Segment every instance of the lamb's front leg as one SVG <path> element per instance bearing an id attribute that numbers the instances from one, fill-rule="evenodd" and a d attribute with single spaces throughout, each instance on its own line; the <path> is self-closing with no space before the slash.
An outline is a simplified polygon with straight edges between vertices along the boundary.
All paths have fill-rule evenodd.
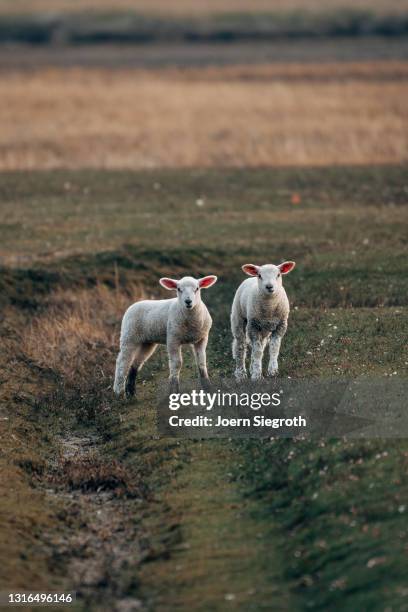
<path id="1" fill-rule="evenodd" d="M 169 377 L 170 389 L 170 393 L 179 393 L 179 377 L 182 365 L 182 360 L 181 345 L 176 341 L 172 340 L 168 340 L 167 346 L 169 361 L 169 370 L 170 372 Z"/>
<path id="2" fill-rule="evenodd" d="M 237 381 L 239 382 L 244 380 L 247 378 L 246 365 L 246 354 L 247 350 L 246 331 L 246 323 L 238 313 L 233 309 L 231 319 L 231 326 L 233 338 L 232 347 L 232 354 L 235 361 L 235 370 L 234 374 Z"/>
<path id="3" fill-rule="evenodd" d="M 234 337 L 232 345 L 232 353 L 235 360 L 235 370 L 234 374 L 237 381 L 242 381 L 247 378 L 246 367 L 246 350 L 247 348 L 245 334 L 241 334 L 236 337 Z"/>
<path id="4" fill-rule="evenodd" d="M 265 347 L 265 339 L 259 334 L 250 334 L 251 351 L 250 374 L 252 380 L 258 380 L 262 379 L 262 363 L 263 355 Z"/>
<path id="5" fill-rule="evenodd" d="M 276 329 L 272 334 L 269 341 L 269 355 L 268 376 L 272 377 L 278 375 L 278 360 L 281 344 L 282 339 L 286 332 L 287 328 L 287 322 L 281 322 Z"/>

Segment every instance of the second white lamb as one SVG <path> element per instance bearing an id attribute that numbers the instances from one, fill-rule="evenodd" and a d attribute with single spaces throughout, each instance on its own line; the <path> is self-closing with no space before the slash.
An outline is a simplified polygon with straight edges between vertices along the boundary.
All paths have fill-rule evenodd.
<path id="1" fill-rule="evenodd" d="M 244 280 L 238 288 L 233 301 L 231 313 L 231 324 L 233 339 L 232 351 L 235 362 L 235 376 L 238 381 L 246 378 L 246 361 L 247 345 L 251 347 L 250 375 L 252 380 L 258 380 L 262 378 L 262 361 L 265 348 L 269 344 L 269 361 L 267 373 L 270 377 L 278 374 L 278 360 L 282 338 L 286 332 L 290 308 L 288 299 L 282 283 L 282 275 L 288 274 L 295 266 L 295 262 L 287 261 L 277 266 L 272 264 L 268 264 L 261 266 L 250 264 L 243 265 L 242 270 L 252 278 Z"/>

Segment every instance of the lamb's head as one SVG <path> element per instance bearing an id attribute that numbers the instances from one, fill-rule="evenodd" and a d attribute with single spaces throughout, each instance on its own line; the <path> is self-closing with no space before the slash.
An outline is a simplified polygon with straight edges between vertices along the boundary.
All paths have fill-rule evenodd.
<path id="1" fill-rule="evenodd" d="M 191 310 L 198 304 L 201 302 L 201 289 L 211 287 L 217 280 L 217 276 L 211 275 L 198 279 L 187 276 L 179 280 L 167 278 L 161 278 L 160 283 L 163 287 L 169 290 L 176 290 L 180 306 L 184 309 Z"/>
<path id="2" fill-rule="evenodd" d="M 258 287 L 261 293 L 268 296 L 273 296 L 282 286 L 282 275 L 288 274 L 295 266 L 295 262 L 291 261 L 286 261 L 278 265 L 268 264 L 260 266 L 249 264 L 242 265 L 242 270 L 249 276 L 257 277 L 258 281 Z"/>

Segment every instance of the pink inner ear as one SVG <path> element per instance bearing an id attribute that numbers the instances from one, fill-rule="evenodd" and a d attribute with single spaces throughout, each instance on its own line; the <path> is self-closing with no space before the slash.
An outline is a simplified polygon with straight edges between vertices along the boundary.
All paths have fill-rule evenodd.
<path id="1" fill-rule="evenodd" d="M 176 289 L 177 287 L 177 281 L 167 278 L 163 278 L 161 279 L 160 280 L 160 284 L 166 288 L 169 289 Z"/>
<path id="2" fill-rule="evenodd" d="M 258 274 L 258 269 L 255 265 L 249 264 L 242 266 L 243 271 L 247 274 L 251 275 L 252 276 L 257 276 Z"/>
<path id="3" fill-rule="evenodd" d="M 292 270 L 295 266 L 295 262 L 284 262 L 278 266 L 282 274 L 286 274 Z"/>
<path id="4" fill-rule="evenodd" d="M 199 284 L 200 288 L 206 288 L 210 286 L 216 281 L 216 277 L 214 276 L 206 276 L 208 277 L 204 277 L 199 280 Z"/>

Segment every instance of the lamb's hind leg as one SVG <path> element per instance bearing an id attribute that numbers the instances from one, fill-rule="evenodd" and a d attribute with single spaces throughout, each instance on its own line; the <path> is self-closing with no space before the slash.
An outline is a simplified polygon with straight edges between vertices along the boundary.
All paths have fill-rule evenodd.
<path id="1" fill-rule="evenodd" d="M 118 355 L 116 362 L 115 376 L 114 387 L 113 387 L 115 394 L 119 395 L 125 391 L 126 382 L 138 347 L 137 345 L 131 345 L 129 346 L 122 346 Z"/>
<path id="2" fill-rule="evenodd" d="M 144 343 L 139 346 L 137 350 L 132 364 L 128 372 L 126 380 L 125 392 L 128 397 L 134 396 L 136 388 L 136 378 L 137 374 L 142 368 L 144 364 L 152 355 L 157 347 L 157 344 Z"/>

